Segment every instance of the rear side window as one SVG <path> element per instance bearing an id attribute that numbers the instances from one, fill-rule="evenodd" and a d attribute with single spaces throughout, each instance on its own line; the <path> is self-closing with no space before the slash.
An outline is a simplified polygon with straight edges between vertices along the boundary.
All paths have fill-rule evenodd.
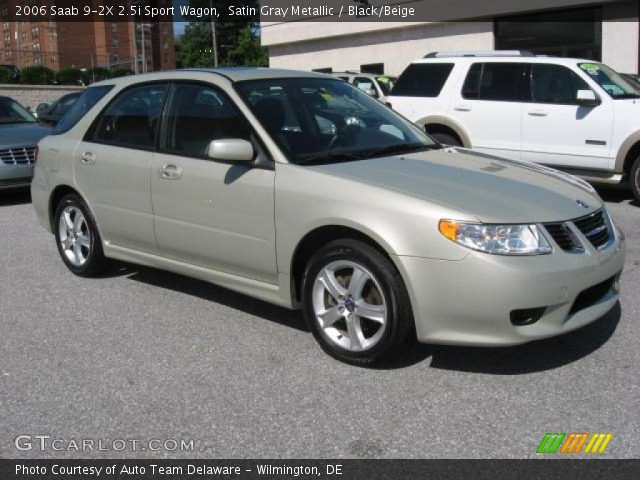
<path id="1" fill-rule="evenodd" d="M 402 74 L 393 88 L 391 92 L 391 96 L 424 97 L 437 97 L 440 93 L 450 74 L 454 65 L 451 63 L 415 63 L 410 65 Z"/>
<path id="2" fill-rule="evenodd" d="M 518 63 L 475 63 L 470 68 L 464 83 L 462 91 L 462 97 L 469 99 L 489 100 L 498 101 L 521 101 L 521 91 L 524 74 L 524 64 Z"/>
<path id="3" fill-rule="evenodd" d="M 107 85 L 103 86 L 89 87 L 80 95 L 58 123 L 52 132 L 53 135 L 65 133 L 78 123 L 83 116 L 100 100 L 113 88 L 113 85 Z"/>
<path id="4" fill-rule="evenodd" d="M 128 89 L 118 95 L 99 115 L 87 136 L 87 140 L 136 148 L 148 149 L 154 146 L 156 133 L 164 100 L 167 90 L 167 84 L 149 84 Z"/>

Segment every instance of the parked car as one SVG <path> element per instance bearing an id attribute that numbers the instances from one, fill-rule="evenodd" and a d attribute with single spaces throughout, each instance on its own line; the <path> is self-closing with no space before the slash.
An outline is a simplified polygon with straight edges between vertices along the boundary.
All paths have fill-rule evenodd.
<path id="1" fill-rule="evenodd" d="M 378 99 L 383 103 L 387 103 L 386 99 L 394 85 L 396 77 L 385 75 L 365 73 L 355 72 L 333 72 L 332 75 L 349 83 L 364 91 L 371 96 Z"/>
<path id="2" fill-rule="evenodd" d="M 8 71 L 10 76 L 9 80 L 14 83 L 16 83 L 20 81 L 21 77 L 21 72 L 19 68 L 14 65 L 8 64 L 2 64 L 1 63 L 0 68 Z"/>
<path id="3" fill-rule="evenodd" d="M 34 162 L 36 145 L 39 140 L 50 133 L 50 128 L 39 124 L 36 118 L 16 101 L 8 97 L 0 96 L 0 190 L 14 189 L 28 186 L 31 180 L 32 172 L 32 166 Z"/>
<path id="4" fill-rule="evenodd" d="M 68 111 L 78 98 L 82 92 L 74 92 L 64 95 L 49 105 L 45 104 L 40 104 L 36 110 L 38 119 L 43 123 L 55 126 L 66 112 Z"/>
<path id="5" fill-rule="evenodd" d="M 624 238 L 589 183 L 549 168 L 461 149 L 443 148 L 422 130 L 352 85 L 320 74 L 274 69 L 229 68 L 163 72 L 102 81 L 88 88 L 51 135 L 42 140 L 31 191 L 35 211 L 44 228 L 53 233 L 60 256 L 70 271 L 81 276 L 94 276 L 105 270 L 107 259 L 120 259 L 196 277 L 288 308 L 302 308 L 309 328 L 325 351 L 345 361 L 365 364 L 392 353 L 411 334 L 423 342 L 478 345 L 512 345 L 569 332 L 600 318 L 616 304 L 625 254 Z M 87 109 L 86 97 L 98 102 Z"/>
<path id="6" fill-rule="evenodd" d="M 606 65 L 588 60 L 537 56 L 523 52 L 496 52 L 432 53 L 412 63 L 399 78 L 388 100 L 396 110 L 411 120 L 425 127 L 427 132 L 442 143 L 472 147 L 476 150 L 511 158 L 543 164 L 572 173 L 592 182 L 617 184 L 629 178 L 634 195 L 640 200 L 640 95 L 635 87 Z"/>

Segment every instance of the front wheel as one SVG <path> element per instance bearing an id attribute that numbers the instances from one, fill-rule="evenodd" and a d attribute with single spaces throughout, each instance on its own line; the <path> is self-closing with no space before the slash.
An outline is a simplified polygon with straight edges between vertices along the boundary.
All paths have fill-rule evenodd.
<path id="1" fill-rule="evenodd" d="M 630 182 L 632 191 L 636 199 L 640 202 L 640 156 L 635 161 L 630 171 Z"/>
<path id="2" fill-rule="evenodd" d="M 67 268 L 76 275 L 87 277 L 98 275 L 106 269 L 107 264 L 103 253 L 102 244 L 96 224 L 88 208 L 82 198 L 75 194 L 71 194 L 64 197 L 58 205 L 55 215 L 55 236 L 59 253 Z"/>
<path id="3" fill-rule="evenodd" d="M 346 239 L 331 242 L 316 253 L 308 263 L 303 282 L 303 297 L 305 320 L 317 341 L 326 352 L 343 361 L 358 364 L 370 363 L 386 355 L 405 340 L 413 322 L 409 298 L 401 276 L 391 261 L 375 248 L 356 240 Z"/>

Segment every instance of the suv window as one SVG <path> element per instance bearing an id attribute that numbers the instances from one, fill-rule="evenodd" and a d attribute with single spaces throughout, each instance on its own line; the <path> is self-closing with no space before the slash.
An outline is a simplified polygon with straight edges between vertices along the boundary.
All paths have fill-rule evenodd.
<path id="1" fill-rule="evenodd" d="M 164 100 L 167 90 L 167 84 L 149 84 L 128 89 L 118 95 L 101 113 L 96 120 L 89 135 L 89 140 L 104 143 L 123 145 L 134 148 L 150 148 L 154 146 L 156 132 Z"/>
<path id="2" fill-rule="evenodd" d="M 198 84 L 176 84 L 173 90 L 167 116 L 166 138 L 163 143 L 163 148 L 170 151 L 188 156 L 206 157 L 208 145 L 211 141 L 224 138 L 243 139 L 250 139 L 250 133 L 245 120 L 235 108 L 232 102 L 220 91 L 212 87 Z"/>
<path id="3" fill-rule="evenodd" d="M 577 103 L 577 90 L 591 90 L 587 83 L 575 73 L 566 67 L 560 65 L 548 64 L 536 64 L 531 65 L 531 101 L 539 103 L 562 104 L 574 105 Z"/>
<path id="4" fill-rule="evenodd" d="M 356 77 L 353 82 L 353 85 L 360 89 L 361 90 L 365 91 L 365 92 L 369 90 L 375 90 L 375 87 L 373 83 L 373 79 L 369 78 L 361 77 Z"/>
<path id="5" fill-rule="evenodd" d="M 464 83 L 462 90 L 462 97 L 469 99 L 487 100 L 500 101 L 517 101 L 521 100 L 521 87 L 524 70 L 524 64 L 518 63 L 474 63 L 470 68 Z"/>
<path id="6" fill-rule="evenodd" d="M 113 88 L 113 85 L 101 86 L 89 87 L 80 95 L 53 130 L 51 134 L 61 134 L 66 132 L 76 125 L 79 120 L 100 100 Z"/>
<path id="7" fill-rule="evenodd" d="M 420 97 L 437 97 L 440 93 L 453 68 L 454 63 L 415 63 L 410 65 L 405 70 L 399 78 L 392 90 L 390 95 L 397 96 Z"/>

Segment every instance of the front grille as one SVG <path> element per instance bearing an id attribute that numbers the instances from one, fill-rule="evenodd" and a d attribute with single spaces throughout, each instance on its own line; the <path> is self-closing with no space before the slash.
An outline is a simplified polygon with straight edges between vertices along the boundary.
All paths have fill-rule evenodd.
<path id="1" fill-rule="evenodd" d="M 578 230 L 585 236 L 594 247 L 598 248 L 602 248 L 609 244 L 611 237 L 611 232 L 603 208 L 594 213 L 569 222 L 561 222 L 544 224 L 545 229 L 562 250 L 574 253 L 584 253 L 584 247 L 582 243 L 571 228 L 569 223 L 573 223 Z"/>
<path id="2" fill-rule="evenodd" d="M 574 221 L 575 226 L 579 229 L 592 244 L 594 247 L 599 248 L 605 246 L 609 241 L 610 237 L 610 233 L 608 225 L 605 219 L 603 210 L 600 210 L 592 214 Z"/>
<path id="3" fill-rule="evenodd" d="M 572 252 L 583 252 L 584 250 L 580 242 L 569 228 L 563 223 L 556 223 L 552 224 L 545 224 L 545 228 L 557 244 L 561 248 L 565 251 Z"/>
<path id="4" fill-rule="evenodd" d="M 30 184 L 31 182 L 31 178 L 29 177 L 24 177 L 22 178 L 4 179 L 0 180 L 0 187 L 7 187 L 24 185 L 25 186 Z"/>
<path id="5" fill-rule="evenodd" d="M 35 147 L 17 147 L 6 149 L 0 149 L 0 160 L 7 165 L 29 165 L 34 163 L 35 155 Z"/>
<path id="6" fill-rule="evenodd" d="M 570 315 L 587 308 L 595 304 L 607 295 L 611 290 L 613 288 L 616 277 L 614 276 L 601 283 L 587 289 L 580 293 L 574 302 L 570 311 Z"/>

